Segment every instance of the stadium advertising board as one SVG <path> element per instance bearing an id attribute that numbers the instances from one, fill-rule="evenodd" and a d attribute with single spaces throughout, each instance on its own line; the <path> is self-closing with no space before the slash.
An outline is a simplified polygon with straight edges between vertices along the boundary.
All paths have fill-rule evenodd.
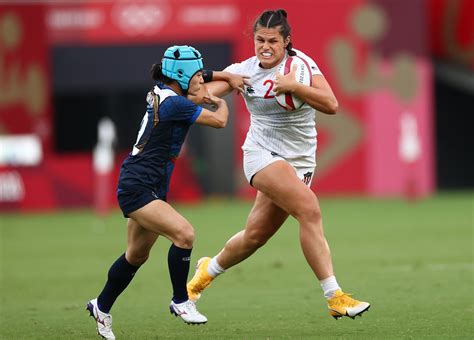
<path id="1" fill-rule="evenodd" d="M 52 4 L 48 10 L 47 22 L 50 33 L 51 42 L 57 44 L 75 42 L 92 43 L 97 44 L 150 42 L 180 40 L 185 41 L 227 39 L 236 31 L 234 26 L 239 18 L 240 9 L 235 1 L 169 1 L 131 0 L 129 1 L 103 1 L 99 2 L 89 1 L 67 3 L 67 2 Z"/>

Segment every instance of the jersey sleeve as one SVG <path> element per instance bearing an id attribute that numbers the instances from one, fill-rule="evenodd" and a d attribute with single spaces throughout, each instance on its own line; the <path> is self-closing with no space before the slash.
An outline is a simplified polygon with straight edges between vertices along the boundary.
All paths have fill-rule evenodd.
<path id="1" fill-rule="evenodd" d="M 232 73 L 237 74 L 242 74 L 242 68 L 243 70 L 242 63 L 234 63 L 225 68 L 223 71 Z"/>
<path id="2" fill-rule="evenodd" d="M 174 97 L 167 98 L 162 104 L 160 108 L 160 119 L 164 121 L 181 121 L 189 124 L 193 124 L 202 112 L 202 108 L 186 98 L 181 96 L 172 96 Z"/>
<path id="3" fill-rule="evenodd" d="M 312 75 L 322 75 L 322 73 L 316 63 L 310 58 L 309 59 L 308 64 L 309 64 L 311 71 Z"/>

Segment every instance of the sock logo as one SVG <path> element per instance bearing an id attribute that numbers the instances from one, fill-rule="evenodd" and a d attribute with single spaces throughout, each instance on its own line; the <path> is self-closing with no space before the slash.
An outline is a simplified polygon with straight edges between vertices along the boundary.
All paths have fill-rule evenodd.
<path id="1" fill-rule="evenodd" d="M 191 258 L 189 257 L 184 257 L 183 256 L 182 261 L 189 262 Z"/>

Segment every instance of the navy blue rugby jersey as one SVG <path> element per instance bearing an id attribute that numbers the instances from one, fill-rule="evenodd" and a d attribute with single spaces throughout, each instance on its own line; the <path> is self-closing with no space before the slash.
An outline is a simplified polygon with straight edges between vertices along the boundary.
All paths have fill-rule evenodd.
<path id="1" fill-rule="evenodd" d="M 200 115 L 202 108 L 186 98 L 177 94 L 173 90 L 159 82 L 147 96 L 147 109 L 141 123 L 136 142 L 132 151 L 121 166 L 117 192 L 152 191 L 161 199 L 165 200 L 174 166 L 175 161 L 179 154 L 189 128 Z"/>

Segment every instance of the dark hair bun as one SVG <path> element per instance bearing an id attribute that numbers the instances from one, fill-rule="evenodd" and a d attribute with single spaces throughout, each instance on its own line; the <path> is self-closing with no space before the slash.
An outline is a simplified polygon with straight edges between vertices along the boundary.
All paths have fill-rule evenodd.
<path id="1" fill-rule="evenodd" d="M 277 13 L 281 16 L 285 18 L 287 18 L 287 12 L 283 9 L 279 9 L 275 11 L 277 12 L 275 13 Z"/>
<path id="2" fill-rule="evenodd" d="M 150 72 L 152 79 L 157 80 L 157 81 L 161 79 L 163 75 L 161 69 L 161 64 L 159 63 L 157 63 L 152 65 Z"/>

